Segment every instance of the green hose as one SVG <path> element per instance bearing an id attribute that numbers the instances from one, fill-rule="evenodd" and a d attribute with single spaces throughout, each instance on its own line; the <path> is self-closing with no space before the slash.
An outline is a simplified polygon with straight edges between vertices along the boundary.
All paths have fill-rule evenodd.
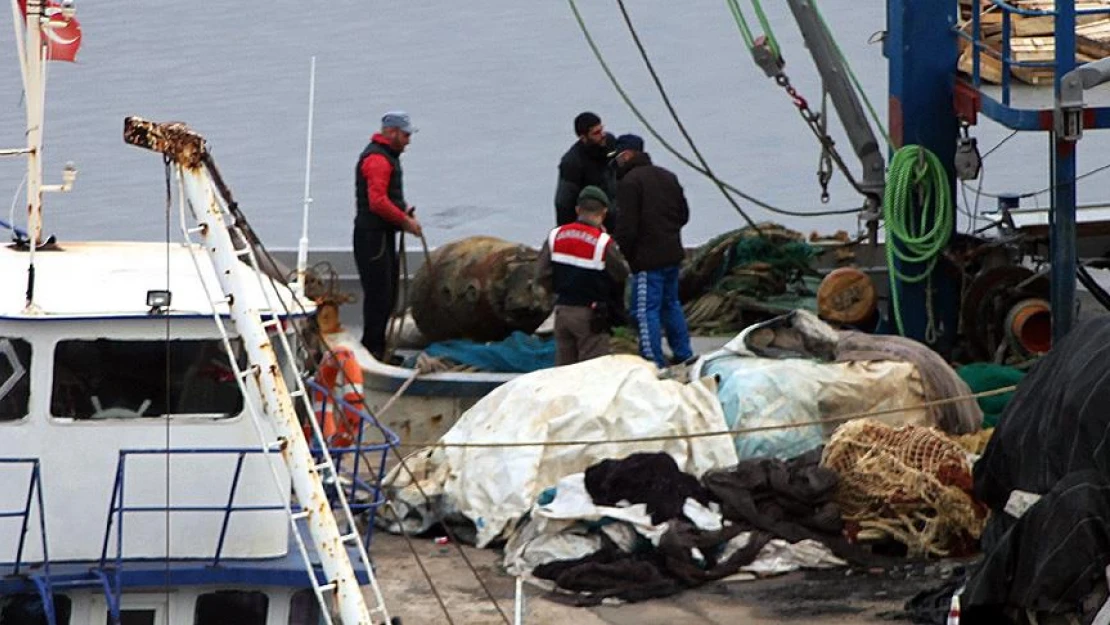
<path id="1" fill-rule="evenodd" d="M 906 145 L 895 152 L 888 172 L 883 211 L 886 232 L 885 241 L 886 258 L 890 280 L 891 300 L 898 333 L 905 336 L 900 303 L 899 283 L 916 284 L 929 278 L 942 252 L 949 242 L 954 225 L 954 212 L 951 190 L 947 173 L 935 154 L 920 145 Z M 895 260 L 910 264 L 924 265 L 923 271 L 915 274 L 904 273 L 897 268 Z M 920 207 L 918 217 L 914 219 L 915 207 Z M 931 297 L 927 296 L 926 307 L 930 308 Z M 932 318 L 932 310 L 927 310 L 927 314 Z"/>

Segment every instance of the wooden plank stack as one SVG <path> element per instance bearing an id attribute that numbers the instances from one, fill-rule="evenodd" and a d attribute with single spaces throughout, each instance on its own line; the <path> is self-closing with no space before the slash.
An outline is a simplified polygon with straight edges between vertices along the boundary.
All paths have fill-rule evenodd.
<path id="1" fill-rule="evenodd" d="M 1054 16 L 1030 16 L 1011 14 L 1010 53 L 1013 60 L 1025 62 L 1053 62 L 1055 55 Z M 1077 61 L 1082 63 L 1110 56 L 1110 14 L 1078 15 L 1076 21 Z M 989 0 L 958 0 L 961 12 L 960 30 L 970 35 L 972 31 L 972 12 L 975 1 L 980 2 L 980 31 L 982 40 L 997 54 L 1001 56 L 1003 16 L 1001 10 Z M 1011 67 L 1012 76 L 1023 82 L 1034 85 L 1051 84 L 1054 71 L 1049 67 Z M 1001 59 L 986 52 L 980 52 L 980 76 L 984 82 L 997 84 L 1001 82 L 1002 66 Z M 961 37 L 958 70 L 970 76 L 973 70 L 973 52 L 971 43 Z M 1032 10 L 1054 10 L 1055 0 L 1010 0 L 1010 4 Z M 1110 8 L 1110 0 L 1077 0 L 1076 10 Z"/>

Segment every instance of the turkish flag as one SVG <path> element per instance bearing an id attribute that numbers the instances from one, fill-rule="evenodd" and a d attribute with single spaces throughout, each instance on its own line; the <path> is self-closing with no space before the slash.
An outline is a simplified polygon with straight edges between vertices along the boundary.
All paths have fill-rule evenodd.
<path id="1" fill-rule="evenodd" d="M 52 0 L 46 0 L 43 6 L 43 14 L 47 18 L 47 22 L 41 29 L 42 38 L 46 46 L 46 58 L 50 60 L 74 62 L 81 43 L 82 35 L 80 25 L 76 18 L 66 18 L 63 14 L 60 5 Z M 22 14 L 26 17 L 26 0 L 17 0 Z"/>

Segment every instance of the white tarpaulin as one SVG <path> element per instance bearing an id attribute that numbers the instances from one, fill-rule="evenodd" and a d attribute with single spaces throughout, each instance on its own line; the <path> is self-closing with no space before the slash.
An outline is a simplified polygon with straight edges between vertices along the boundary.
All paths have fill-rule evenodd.
<path id="1" fill-rule="evenodd" d="M 623 458 L 637 452 L 667 452 L 682 470 L 698 477 L 709 469 L 730 467 L 738 461 L 730 436 L 614 444 L 472 448 L 449 447 L 453 443 L 501 443 L 611 440 L 688 434 L 728 429 L 714 390 L 697 381 L 688 384 L 658 379 L 656 366 L 638 357 L 617 355 L 523 375 L 494 390 L 464 414 L 440 441 L 449 446 L 418 452 L 411 457 L 421 462 L 416 476 L 438 510 L 461 513 L 476 525 L 478 547 L 500 537 L 531 508 L 537 495 L 569 474 L 577 473 L 602 460 Z M 396 469 L 386 479 L 401 517 L 410 522 L 423 516 L 410 530 L 431 524 L 425 500 L 404 473 Z"/>

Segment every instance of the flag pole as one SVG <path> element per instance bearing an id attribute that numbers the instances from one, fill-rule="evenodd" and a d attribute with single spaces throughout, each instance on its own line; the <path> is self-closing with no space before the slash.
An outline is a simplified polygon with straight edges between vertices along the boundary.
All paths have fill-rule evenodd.
<path id="1" fill-rule="evenodd" d="M 302 231 L 298 247 L 296 274 L 296 289 L 300 295 L 304 295 L 305 283 L 305 277 L 307 266 L 309 211 L 312 200 L 310 193 L 310 185 L 313 133 L 316 56 L 311 57 L 310 74 L 309 103 L 306 145 L 305 172 L 302 223 Z"/>
<path id="2" fill-rule="evenodd" d="M 27 183 L 26 188 L 28 211 L 28 268 L 25 311 L 33 313 L 36 309 L 34 302 L 35 282 L 35 251 L 41 239 L 42 221 L 42 139 L 43 109 L 45 104 L 44 83 L 44 60 L 41 23 L 43 0 L 27 0 L 24 21 L 26 28 L 25 36 L 27 65 L 25 98 L 27 117 L 26 139 L 27 145 Z"/>

